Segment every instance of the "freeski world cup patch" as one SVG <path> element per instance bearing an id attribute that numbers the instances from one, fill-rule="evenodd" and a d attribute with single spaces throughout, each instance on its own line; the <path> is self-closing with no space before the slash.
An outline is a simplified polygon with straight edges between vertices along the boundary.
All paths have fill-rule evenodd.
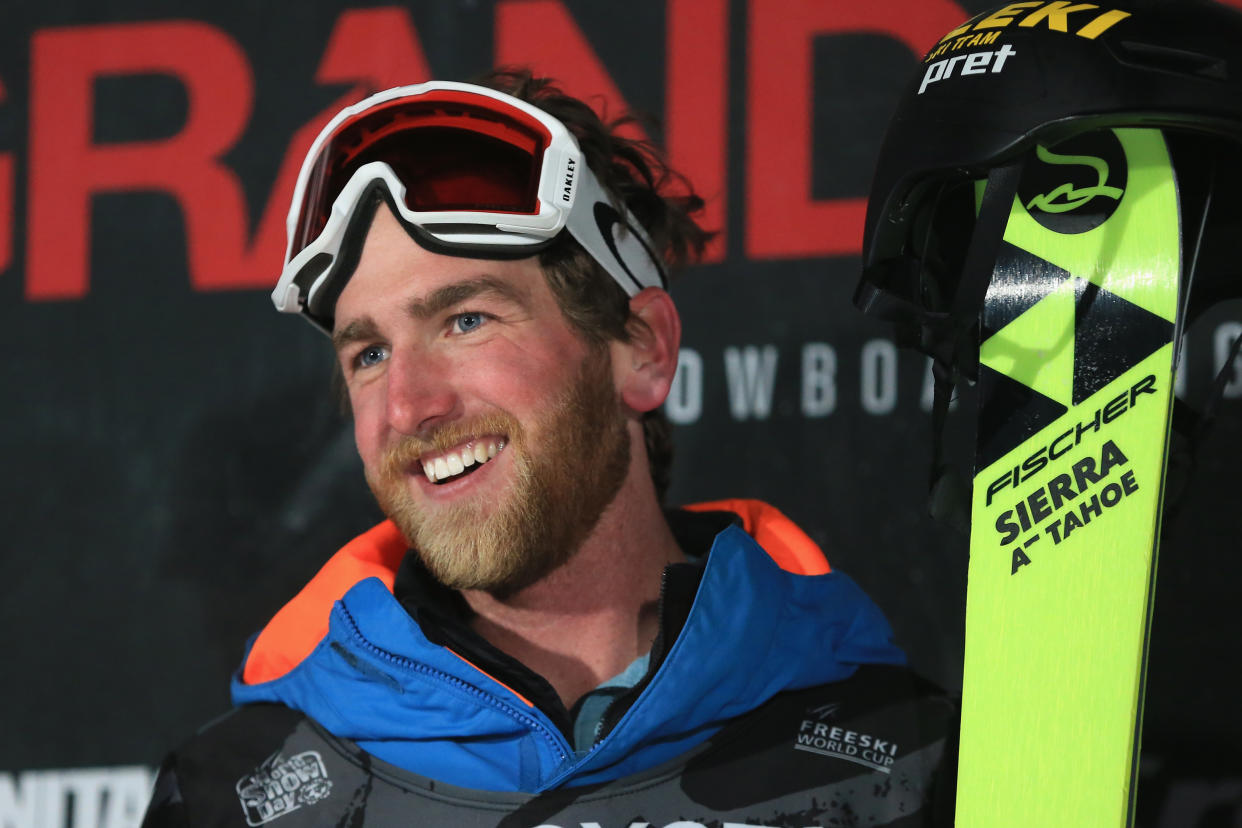
<path id="1" fill-rule="evenodd" d="M 1177 191 L 1165 143 L 1158 130 L 1120 129 L 1087 133 L 1061 145 L 1040 148 L 1028 161 L 1006 227 L 981 317 L 978 428 L 972 510 L 957 826 L 1122 826 L 1129 820 L 1171 400 L 1181 255 Z"/>

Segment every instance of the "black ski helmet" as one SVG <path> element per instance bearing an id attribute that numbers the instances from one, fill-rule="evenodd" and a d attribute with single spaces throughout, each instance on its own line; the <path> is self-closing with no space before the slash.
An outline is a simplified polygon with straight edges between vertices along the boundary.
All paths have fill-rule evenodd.
<path id="1" fill-rule="evenodd" d="M 1205 0 L 1105 0 L 1101 3 L 1016 2 L 978 15 L 943 37 L 926 55 L 919 72 L 901 98 L 881 148 L 868 205 L 863 246 L 863 275 L 854 299 L 859 308 L 897 323 L 900 336 L 966 375 L 974 375 L 973 355 L 963 345 L 978 314 L 1022 161 L 1038 145 L 1051 146 L 1085 132 L 1112 126 L 1158 127 L 1164 130 L 1179 182 L 1184 227 L 1189 234 L 1202 221 L 1191 315 L 1218 299 L 1242 294 L 1233 246 L 1242 240 L 1242 209 L 1235 194 L 1242 188 L 1242 12 Z M 973 181 L 988 178 L 989 188 L 1009 193 L 988 224 L 986 205 L 976 213 Z"/>

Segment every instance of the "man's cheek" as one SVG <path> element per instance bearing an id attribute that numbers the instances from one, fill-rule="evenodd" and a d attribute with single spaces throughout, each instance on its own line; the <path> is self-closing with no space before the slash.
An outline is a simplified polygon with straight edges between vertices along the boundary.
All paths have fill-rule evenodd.
<path id="1" fill-rule="evenodd" d="M 381 466 L 383 454 L 382 420 L 366 416 L 365 410 L 354 409 L 354 433 L 355 445 L 369 479 L 375 478 Z"/>

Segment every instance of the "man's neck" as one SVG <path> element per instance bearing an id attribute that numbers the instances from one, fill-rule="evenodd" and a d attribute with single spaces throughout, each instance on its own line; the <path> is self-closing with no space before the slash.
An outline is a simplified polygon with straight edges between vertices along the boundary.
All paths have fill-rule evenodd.
<path id="1" fill-rule="evenodd" d="M 570 561 L 536 583 L 502 599 L 485 592 L 469 590 L 461 593 L 476 614 L 471 625 L 484 639 L 547 679 L 568 709 L 594 687 L 623 671 L 633 660 L 649 651 L 659 629 L 659 599 L 664 566 L 685 559 L 653 495 L 634 483 L 632 474 Z"/>

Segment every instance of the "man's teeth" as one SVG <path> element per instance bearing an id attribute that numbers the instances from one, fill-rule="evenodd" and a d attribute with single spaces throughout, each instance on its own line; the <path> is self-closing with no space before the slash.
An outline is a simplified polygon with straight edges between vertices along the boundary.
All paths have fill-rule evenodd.
<path id="1" fill-rule="evenodd" d="M 486 463 L 497 455 L 504 447 L 504 441 L 489 441 L 485 443 L 481 442 L 469 443 L 458 450 L 423 462 L 424 473 L 430 482 L 436 483 L 461 474 L 470 466 Z"/>

